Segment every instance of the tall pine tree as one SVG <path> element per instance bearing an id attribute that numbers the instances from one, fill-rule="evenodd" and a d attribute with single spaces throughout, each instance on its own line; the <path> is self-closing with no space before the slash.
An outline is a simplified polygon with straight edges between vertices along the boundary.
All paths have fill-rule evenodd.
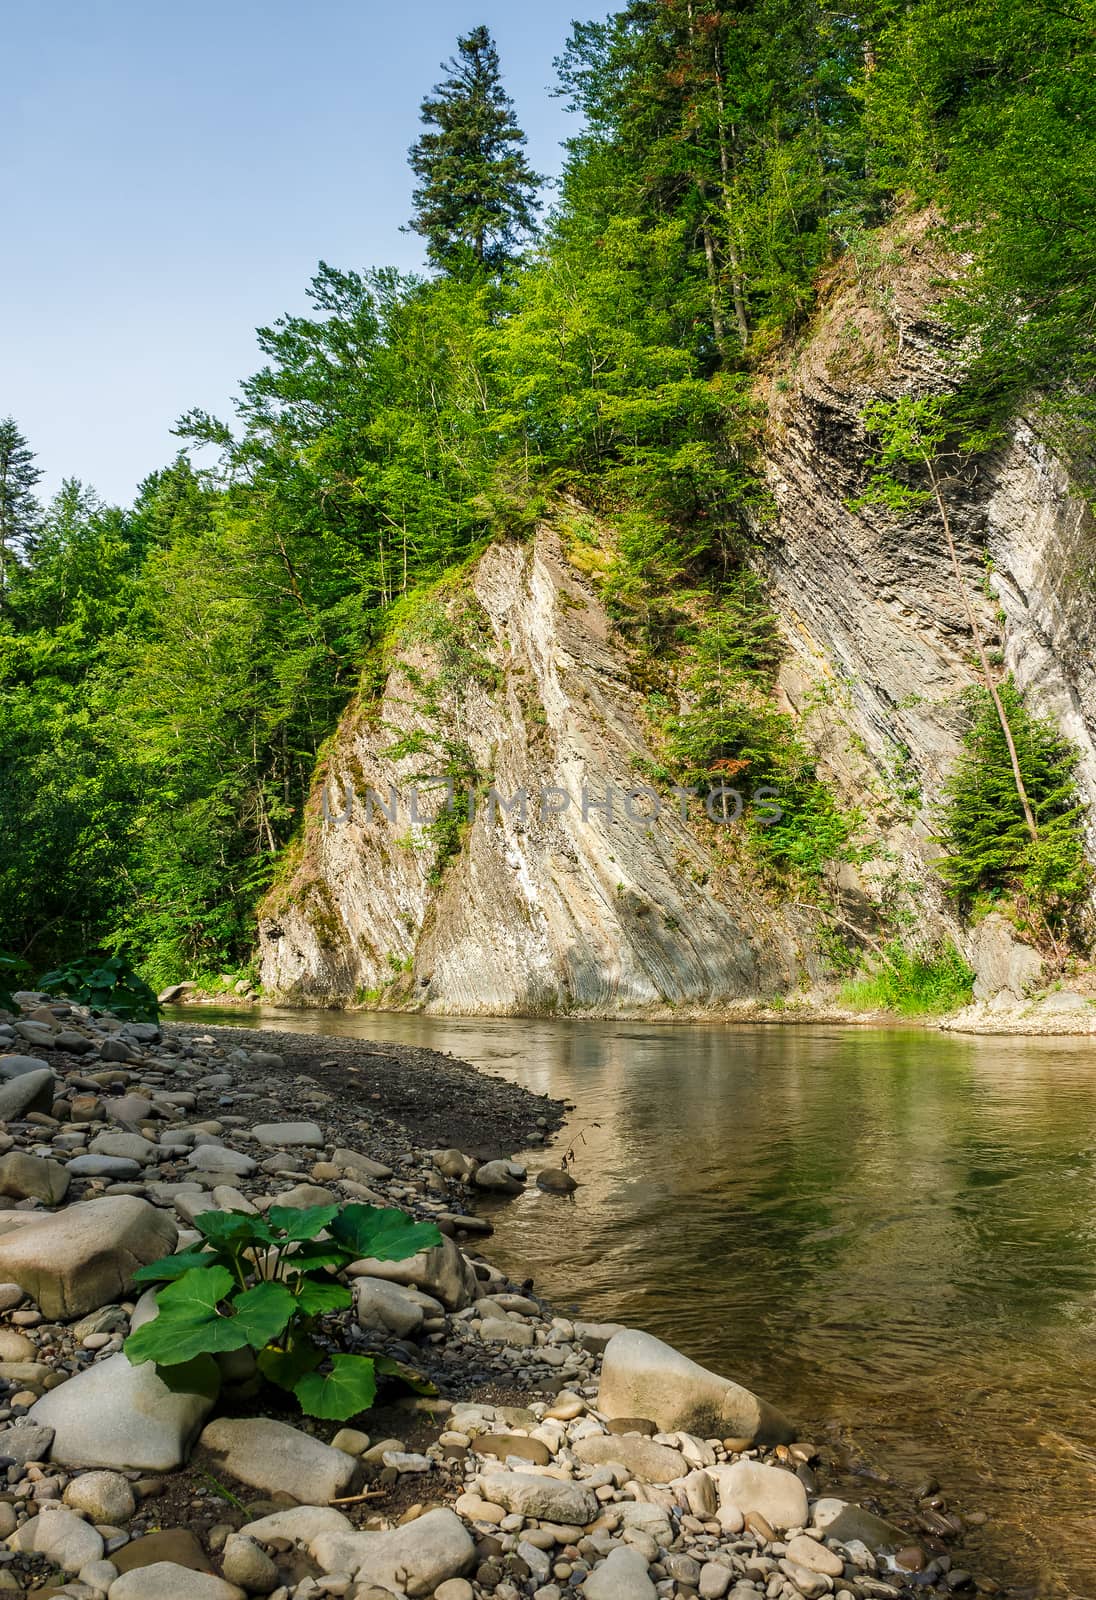
<path id="1" fill-rule="evenodd" d="M 34 464 L 34 455 L 14 419 L 10 416 L 0 421 L 0 610 L 4 607 L 11 578 L 11 569 L 32 538 L 40 515 L 40 509 L 34 494 L 34 488 L 42 474 Z"/>
<path id="2" fill-rule="evenodd" d="M 427 256 L 435 266 L 456 277 L 484 269 L 497 273 L 513 261 L 518 244 L 534 229 L 539 179 L 524 156 L 525 136 L 515 119 L 513 103 L 503 89 L 497 50 L 485 25 L 458 39 L 458 55 L 444 65 L 449 74 L 422 103 L 421 116 L 426 129 L 408 154 L 412 169 L 421 182 L 412 194 L 416 212 L 410 226 L 427 240 Z"/>

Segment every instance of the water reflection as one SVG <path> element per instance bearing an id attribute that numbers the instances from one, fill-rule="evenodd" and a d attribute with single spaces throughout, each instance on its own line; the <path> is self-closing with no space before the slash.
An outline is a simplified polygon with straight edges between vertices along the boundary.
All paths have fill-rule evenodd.
<path id="1" fill-rule="evenodd" d="M 1086 1040 L 968 1039 L 920 1032 L 454 1019 L 288 1012 L 263 1016 L 269 1024 L 428 1044 L 577 1104 L 564 1140 L 574 1140 L 580 1191 L 571 1203 L 533 1191 L 495 1209 L 494 1257 L 590 1318 L 642 1323 L 700 1360 L 739 1376 L 812 1426 L 846 1426 L 900 1477 L 935 1471 L 959 1502 L 992 1514 L 982 1541 L 987 1567 L 1027 1577 L 1043 1595 L 1096 1595 L 1091 1505 L 1096 1478 L 1096 1053 Z"/>

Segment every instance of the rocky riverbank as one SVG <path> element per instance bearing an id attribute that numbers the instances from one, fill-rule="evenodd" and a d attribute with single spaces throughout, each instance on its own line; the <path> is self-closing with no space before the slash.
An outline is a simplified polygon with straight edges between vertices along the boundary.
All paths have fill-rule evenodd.
<path id="1" fill-rule="evenodd" d="M 122 1023 L 28 995 L 0 1033 L 0 1466 L 0 1593 L 139 1600 L 239 1600 L 251 1594 L 297 1599 L 596 1600 L 892 1600 L 917 1593 L 1001 1592 L 990 1578 L 973 1578 L 953 1549 L 963 1525 L 930 1486 L 904 1506 L 848 1503 L 832 1462 L 767 1403 L 643 1333 L 559 1316 L 525 1284 L 509 1283 L 479 1252 L 491 1225 L 469 1212 L 478 1192 L 514 1193 L 527 1177 L 508 1156 L 550 1140 L 564 1108 L 428 1050 L 284 1033 Z M 353 1262 L 354 1311 L 330 1317 L 329 1332 L 345 1349 L 383 1351 L 412 1366 L 438 1390 L 436 1399 L 392 1391 L 353 1428 L 302 1418 L 282 1392 L 260 1387 L 252 1365 L 223 1357 L 220 1389 L 170 1390 L 150 1366 L 130 1366 L 122 1341 L 155 1308 L 132 1288 L 135 1267 L 196 1239 L 192 1221 L 208 1208 L 261 1212 L 274 1201 L 291 1207 L 354 1200 L 396 1206 L 439 1225 L 444 1242 L 407 1262 Z M 568 1178 L 547 1155 L 541 1185 L 566 1193 Z"/>

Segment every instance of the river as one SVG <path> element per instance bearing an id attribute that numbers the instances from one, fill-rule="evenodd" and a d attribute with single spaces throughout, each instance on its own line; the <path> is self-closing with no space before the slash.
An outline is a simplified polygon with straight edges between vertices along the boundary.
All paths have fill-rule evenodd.
<path id="1" fill-rule="evenodd" d="M 1086 1039 L 976 1038 L 905 1029 L 444 1018 L 389 1014 L 186 1008 L 174 1017 L 404 1041 L 445 1051 L 576 1106 L 551 1156 L 529 1152 L 533 1169 L 572 1148 L 579 1189 L 570 1201 L 536 1192 L 491 1207 L 490 1258 L 588 1319 L 634 1323 L 748 1385 L 821 1434 L 852 1439 L 871 1461 L 907 1485 L 936 1474 L 955 1507 L 989 1515 L 966 1545 L 976 1568 L 1031 1585 L 1037 1596 L 1096 1597 L 1096 1048 Z"/>

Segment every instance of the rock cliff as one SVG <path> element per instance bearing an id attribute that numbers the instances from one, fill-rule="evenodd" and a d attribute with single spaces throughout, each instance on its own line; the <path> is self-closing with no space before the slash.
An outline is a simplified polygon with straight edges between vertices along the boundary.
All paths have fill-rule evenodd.
<path id="1" fill-rule="evenodd" d="M 438 597 L 429 615 L 405 626 L 379 702 L 358 702 L 338 732 L 311 805 L 302 861 L 267 905 L 261 926 L 263 984 L 302 1003 L 361 998 L 408 1002 L 455 1013 L 647 1009 L 776 994 L 819 968 L 809 952 L 809 920 L 804 912 L 774 912 L 734 863 L 724 823 L 709 823 L 702 805 L 665 805 L 654 819 L 650 797 L 626 799 L 652 755 L 643 727 L 643 697 L 592 584 L 568 561 L 558 535 L 545 526 L 531 543 L 496 543 L 475 563 L 457 595 Z M 457 767 L 455 820 L 443 832 L 445 790 L 424 780 Z M 467 821 L 467 784 L 480 798 L 472 822 Z"/>
<path id="2" fill-rule="evenodd" d="M 931 872 L 933 813 L 958 747 L 962 690 L 977 679 L 973 645 L 936 510 L 926 509 L 900 521 L 880 508 L 849 509 L 866 482 L 872 449 L 859 418 L 872 398 L 948 390 L 955 372 L 945 329 L 932 313 L 951 265 L 933 237 L 931 216 L 923 215 L 898 227 L 868 268 L 846 257 L 809 332 L 769 376 L 766 468 L 778 513 L 761 531 L 762 565 L 790 647 L 781 686 L 812 735 L 822 768 L 848 800 L 865 808 L 882 847 L 865 886 L 870 894 L 906 902 L 932 933 L 945 930 L 971 946 L 946 910 Z M 967 591 L 979 610 L 982 627 L 1036 710 L 1053 717 L 1081 752 L 1080 779 L 1096 827 L 1096 525 L 1086 501 L 1072 490 L 1067 468 L 1030 418 L 1019 418 L 998 450 L 947 481 L 945 488 Z"/>
<path id="3" fill-rule="evenodd" d="M 260 931 L 263 986 L 298 1003 L 382 1002 L 457 1013 L 691 1011 L 808 988 L 824 975 L 811 907 L 773 903 L 756 884 L 729 827 L 709 821 L 699 803 L 668 804 L 652 820 L 649 801 L 623 802 L 651 759 L 641 686 L 593 585 L 557 528 L 545 524 L 531 542 L 499 541 L 396 632 L 382 689 L 351 706 L 319 771 L 300 848 L 264 908 Z M 814 325 L 768 372 L 765 464 L 776 512 L 758 531 L 759 561 L 788 640 L 780 687 L 835 788 L 862 811 L 877 854 L 862 874 L 845 868 L 837 887 L 849 918 L 864 925 L 879 904 L 904 904 L 928 933 L 961 935 L 934 884 L 932 812 L 958 745 L 960 692 L 974 680 L 971 642 L 937 518 L 923 511 L 899 523 L 882 511 L 848 509 L 864 483 L 870 447 L 858 418 L 872 396 L 947 388 L 946 338 L 932 311 L 945 267 L 924 217 L 894 233 L 890 252 L 868 266 L 847 257 L 826 289 Z M 966 581 L 1016 680 L 1080 747 L 1085 797 L 1096 803 L 1096 611 L 1091 602 L 1096 536 L 1091 516 L 1034 420 L 1021 419 L 992 458 L 947 484 Z M 480 798 L 476 816 L 437 814 L 442 791 L 419 784 L 418 821 L 410 814 L 411 790 L 428 774 L 445 774 Z M 504 803 L 526 794 L 525 816 L 486 799 L 491 786 Z M 613 789 L 613 816 L 596 806 Z"/>

